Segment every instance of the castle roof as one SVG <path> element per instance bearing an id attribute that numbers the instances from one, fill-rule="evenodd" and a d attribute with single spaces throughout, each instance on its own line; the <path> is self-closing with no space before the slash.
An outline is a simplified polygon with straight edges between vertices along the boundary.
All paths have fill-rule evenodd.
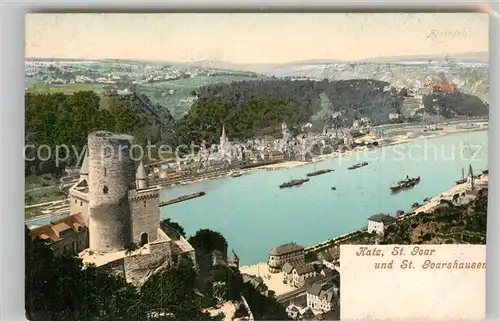
<path id="1" fill-rule="evenodd" d="M 377 214 L 368 218 L 369 222 L 370 221 L 381 223 L 390 223 L 396 220 L 395 218 L 389 215 L 385 214 Z"/>
<path id="2" fill-rule="evenodd" d="M 86 152 L 83 160 L 81 165 L 79 173 L 82 175 L 86 175 L 89 174 L 88 156 L 88 153 Z"/>
<path id="3" fill-rule="evenodd" d="M 142 161 L 141 161 L 138 168 L 137 169 L 136 175 L 136 179 L 140 180 L 143 179 L 147 179 L 148 177 L 148 176 Z"/>
<path id="4" fill-rule="evenodd" d="M 71 229 L 77 233 L 78 229 L 86 226 L 83 217 L 81 213 L 78 213 L 50 223 L 46 225 L 35 228 L 30 230 L 30 236 L 34 238 L 38 237 L 45 240 L 50 240 L 54 242 L 61 240 L 60 232 L 61 233 L 65 231 Z"/>

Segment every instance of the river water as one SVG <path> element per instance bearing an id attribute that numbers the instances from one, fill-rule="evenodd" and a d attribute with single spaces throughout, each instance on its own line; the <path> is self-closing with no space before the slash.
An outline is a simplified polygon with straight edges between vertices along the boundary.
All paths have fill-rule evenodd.
<path id="1" fill-rule="evenodd" d="M 166 200 L 194 192 L 205 191 L 206 196 L 163 207 L 161 211 L 162 218 L 169 218 L 181 224 L 189 236 L 203 228 L 213 229 L 223 234 L 229 243 L 229 250 L 234 249 L 240 257 L 240 264 L 245 265 L 267 260 L 268 251 L 274 246 L 293 241 L 306 246 L 353 231 L 366 225 L 368 216 L 379 213 L 393 214 L 398 210 L 409 210 L 414 202 L 422 202 L 425 197 L 434 196 L 451 187 L 461 176 L 463 167 L 467 171 L 470 163 L 478 174 L 488 166 L 488 131 L 454 134 L 432 139 L 422 139 L 408 143 L 380 148 L 365 152 L 289 169 L 273 171 L 256 171 L 237 178 L 230 177 L 199 182 L 162 190 L 161 199 Z M 279 184 L 292 179 L 305 177 L 307 173 L 317 170 L 330 168 L 336 171 L 314 177 L 308 182 L 298 187 L 279 189 Z M 388 187 L 407 176 L 414 177 L 421 176 L 421 183 L 411 189 L 392 195 Z M 346 170 L 350 165 L 367 160 L 371 164 L 356 170 Z M 29 222 L 35 225 L 43 225 L 56 218 L 48 218 Z"/>

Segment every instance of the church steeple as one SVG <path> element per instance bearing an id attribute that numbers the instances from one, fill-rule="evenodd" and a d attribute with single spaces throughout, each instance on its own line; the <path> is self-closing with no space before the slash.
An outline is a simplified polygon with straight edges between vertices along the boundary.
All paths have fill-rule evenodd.
<path id="1" fill-rule="evenodd" d="M 226 149 L 225 151 L 226 145 L 225 147 L 227 140 L 225 128 L 225 125 L 223 124 L 222 128 L 222 132 L 221 134 L 219 148 L 221 156 L 222 157 L 224 157 L 226 153 Z"/>
<path id="2" fill-rule="evenodd" d="M 473 170 L 471 164 L 469 166 L 469 170 L 467 180 L 467 186 L 466 184 L 467 189 L 472 190 L 474 189 L 474 179 Z"/>
<path id="3" fill-rule="evenodd" d="M 225 140 L 226 138 L 225 125 L 223 124 L 221 136 L 222 137 L 220 138 Z"/>

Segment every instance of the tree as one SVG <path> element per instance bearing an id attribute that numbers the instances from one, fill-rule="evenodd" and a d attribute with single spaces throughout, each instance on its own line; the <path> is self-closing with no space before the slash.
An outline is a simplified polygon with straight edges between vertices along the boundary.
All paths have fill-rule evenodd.
<path id="1" fill-rule="evenodd" d="M 81 259 L 68 255 L 56 256 L 45 242 L 39 239 L 33 239 L 29 234 L 29 229 L 25 226 L 25 260 L 26 264 L 25 281 L 25 306 L 27 317 L 30 321 L 45 320 L 63 321 L 92 320 L 143 320 L 145 315 L 142 309 L 138 291 L 132 285 L 128 284 L 122 279 L 109 274 L 104 270 L 91 266 L 84 267 Z"/>
<path id="2" fill-rule="evenodd" d="M 200 310 L 194 290 L 196 275 L 192 261 L 188 258 L 181 257 L 178 264 L 167 269 L 151 277 L 141 288 L 141 296 L 143 304 L 146 306 L 148 311 L 163 314 L 173 314 L 176 320 L 192 320 L 200 316 Z"/>
<path id="3" fill-rule="evenodd" d="M 208 229 L 202 229 L 197 231 L 195 235 L 189 238 L 188 242 L 194 247 L 196 251 L 199 251 L 206 254 L 209 253 L 211 254 L 215 249 L 223 253 L 227 253 L 227 241 L 221 233 Z"/>

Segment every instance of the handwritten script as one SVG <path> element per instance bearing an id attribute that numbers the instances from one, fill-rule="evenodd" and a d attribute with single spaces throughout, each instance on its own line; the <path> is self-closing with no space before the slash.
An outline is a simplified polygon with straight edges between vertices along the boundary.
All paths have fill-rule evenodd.
<path id="1" fill-rule="evenodd" d="M 440 260 L 438 252 L 440 247 L 434 248 L 415 246 L 408 247 L 406 246 L 395 246 L 391 248 L 386 248 L 367 246 L 360 246 L 355 256 L 364 257 L 378 257 L 382 258 L 387 255 L 393 259 L 386 260 L 374 261 L 374 269 L 392 269 L 396 268 L 405 269 L 411 269 L 420 268 L 426 270 L 453 269 L 485 269 L 487 264 L 483 261 L 462 261 L 457 259 L 453 260 Z"/>
<path id="2" fill-rule="evenodd" d="M 453 244 L 433 245 L 344 245 L 340 247 L 340 320 L 400 320 L 404 319 L 427 320 L 449 320 L 456 319 L 469 320 L 485 318 L 486 281 L 486 245 L 457 245 Z"/>

